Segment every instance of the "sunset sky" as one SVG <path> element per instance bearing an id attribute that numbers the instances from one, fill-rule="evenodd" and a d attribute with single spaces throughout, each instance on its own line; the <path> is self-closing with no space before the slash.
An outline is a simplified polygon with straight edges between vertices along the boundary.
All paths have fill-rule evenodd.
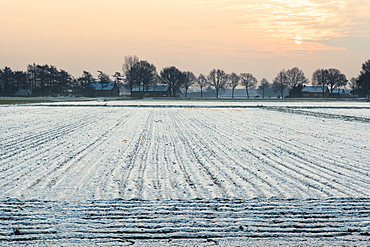
<path id="1" fill-rule="evenodd" d="M 158 72 L 164 67 L 173 65 L 184 71 L 208 74 L 211 69 L 218 68 L 237 73 L 249 72 L 256 76 L 259 81 L 264 77 L 271 81 L 281 69 L 289 69 L 296 66 L 303 70 L 309 79 L 316 68 L 338 68 L 349 78 L 358 75 L 362 63 L 370 57 L 370 0 L 296 0 L 153 0 L 0 0 L 0 68 L 8 66 L 15 70 L 26 70 L 26 66 L 31 63 L 54 65 L 71 73 L 78 78 L 84 69 L 97 76 L 97 70 L 101 70 L 111 75 L 120 70 L 125 55 L 135 55 L 156 65 Z"/>

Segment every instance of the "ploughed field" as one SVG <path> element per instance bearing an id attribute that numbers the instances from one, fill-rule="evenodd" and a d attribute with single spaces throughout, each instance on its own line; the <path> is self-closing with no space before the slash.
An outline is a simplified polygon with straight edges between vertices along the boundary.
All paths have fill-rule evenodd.
<path id="1" fill-rule="evenodd" d="M 265 106 L 254 103 L 201 102 L 191 103 L 146 103 L 134 102 L 107 102 L 2 106 L 0 112 L 0 245 L 53 244 L 83 244 L 162 245 L 186 244 L 191 245 L 264 245 L 326 242 L 330 245 L 350 245 L 365 246 L 370 236 L 370 106 L 364 103 L 331 103 L 286 105 L 269 103 Z"/>

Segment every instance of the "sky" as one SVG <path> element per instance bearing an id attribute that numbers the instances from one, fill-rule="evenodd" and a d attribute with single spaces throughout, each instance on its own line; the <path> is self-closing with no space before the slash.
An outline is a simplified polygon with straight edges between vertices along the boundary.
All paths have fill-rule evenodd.
<path id="1" fill-rule="evenodd" d="M 271 82 L 280 70 L 295 67 L 301 68 L 310 80 L 313 72 L 319 68 L 338 68 L 349 78 L 358 76 L 362 63 L 370 58 L 370 0 L 364 0 L 199 0 L 31 0 L 0 0 L 0 68 L 8 66 L 15 70 L 26 70 L 28 64 L 49 64 L 65 70 L 78 78 L 85 69 L 96 76 L 99 70 L 111 75 L 120 70 L 125 56 L 134 55 L 155 65 L 158 72 L 166 66 L 175 66 L 183 71 L 192 71 L 197 75 L 201 73 L 207 74 L 213 69 L 222 69 L 229 73 L 252 73 L 259 81 L 264 77 Z"/>

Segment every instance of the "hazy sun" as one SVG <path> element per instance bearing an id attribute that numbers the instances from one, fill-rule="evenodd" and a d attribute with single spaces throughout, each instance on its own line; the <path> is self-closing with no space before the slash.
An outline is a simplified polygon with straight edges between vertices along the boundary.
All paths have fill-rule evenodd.
<path id="1" fill-rule="evenodd" d="M 296 36 L 295 39 L 295 43 L 299 45 L 302 44 L 302 37 L 300 36 Z"/>

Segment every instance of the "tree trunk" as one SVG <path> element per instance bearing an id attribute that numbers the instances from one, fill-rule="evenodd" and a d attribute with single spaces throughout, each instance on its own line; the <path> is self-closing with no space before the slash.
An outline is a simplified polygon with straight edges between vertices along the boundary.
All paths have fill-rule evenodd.
<path id="1" fill-rule="evenodd" d="M 248 87 L 246 87 L 246 92 L 248 100 L 249 98 L 249 94 Z"/>
<path id="2" fill-rule="evenodd" d="M 203 95 L 202 94 L 203 94 L 202 90 L 202 86 L 201 88 L 201 99 Z"/>
<path id="3" fill-rule="evenodd" d="M 232 88 L 232 98 L 234 98 L 234 89 L 236 88 Z"/>

